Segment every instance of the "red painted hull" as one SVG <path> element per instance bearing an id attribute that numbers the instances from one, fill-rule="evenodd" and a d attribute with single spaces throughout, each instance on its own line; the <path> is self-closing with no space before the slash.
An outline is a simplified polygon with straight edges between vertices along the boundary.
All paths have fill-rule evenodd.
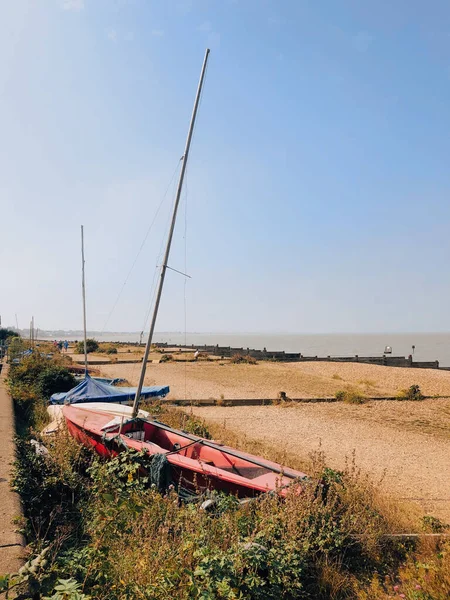
<path id="1" fill-rule="evenodd" d="M 203 444 L 200 437 L 198 443 L 192 442 L 187 434 L 148 420 L 139 420 L 123 424 L 120 436 L 119 432 L 120 424 L 105 431 L 104 427 L 111 421 L 112 416 L 101 412 L 87 411 L 73 405 L 66 405 L 63 410 L 69 431 L 74 438 L 84 445 L 93 448 L 100 456 L 109 457 L 117 455 L 125 446 L 139 451 L 144 450 L 150 455 L 165 453 L 171 466 L 173 480 L 179 483 L 185 488 L 198 493 L 210 489 L 231 493 L 241 497 L 253 496 L 270 491 L 274 491 L 284 496 L 295 478 L 302 479 L 307 476 L 303 473 L 283 468 L 278 464 L 240 451 L 238 457 L 228 454 L 227 450 L 236 454 L 238 452 L 223 445 L 208 446 L 208 440 Z"/>

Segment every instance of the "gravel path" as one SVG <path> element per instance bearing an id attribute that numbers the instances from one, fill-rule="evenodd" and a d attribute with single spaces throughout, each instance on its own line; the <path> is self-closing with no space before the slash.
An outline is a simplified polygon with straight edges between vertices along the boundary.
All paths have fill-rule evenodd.
<path id="1" fill-rule="evenodd" d="M 0 575 L 17 571 L 23 563 L 21 558 L 23 545 L 22 536 L 17 533 L 17 526 L 13 521 L 22 514 L 19 496 L 10 488 L 12 466 L 15 456 L 15 447 L 14 442 L 15 428 L 12 401 L 9 395 L 5 381 L 7 373 L 5 367 L 0 376 L 0 434 L 2 442 L 0 449 Z"/>
<path id="2" fill-rule="evenodd" d="M 298 405 L 287 407 L 272 406 L 264 407 L 194 407 L 194 412 L 203 418 L 226 423 L 227 427 L 252 439 L 263 440 L 272 445 L 281 443 L 287 452 L 306 458 L 310 452 L 320 449 L 325 452 L 327 465 L 341 470 L 354 453 L 357 466 L 379 481 L 386 492 L 402 499 L 411 500 L 419 505 L 423 513 L 432 514 L 450 522 L 450 400 L 429 400 L 422 402 L 370 402 L 364 405 L 330 404 Z"/>

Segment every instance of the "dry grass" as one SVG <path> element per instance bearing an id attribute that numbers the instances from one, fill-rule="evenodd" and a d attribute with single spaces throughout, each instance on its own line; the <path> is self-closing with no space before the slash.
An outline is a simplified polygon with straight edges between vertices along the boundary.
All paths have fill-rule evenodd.
<path id="1" fill-rule="evenodd" d="M 336 392 L 335 396 L 338 401 L 342 401 L 349 404 L 363 404 L 366 400 L 365 396 L 358 390 L 351 387 L 348 387 L 347 389 Z"/>
<path id="2" fill-rule="evenodd" d="M 368 379 L 363 379 L 358 381 L 358 384 L 367 387 L 376 387 L 377 385 L 377 384 L 374 380 Z"/>

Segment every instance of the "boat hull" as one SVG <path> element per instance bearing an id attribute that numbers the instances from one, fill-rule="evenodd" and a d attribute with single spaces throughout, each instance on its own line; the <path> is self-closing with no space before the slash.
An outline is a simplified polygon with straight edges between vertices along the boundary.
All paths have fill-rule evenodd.
<path id="1" fill-rule="evenodd" d="M 141 419 L 142 431 L 131 431 L 130 423 L 117 423 L 116 429 L 108 427 L 108 416 L 69 405 L 63 409 L 68 429 L 72 436 L 84 445 L 91 448 L 99 455 L 106 458 L 114 457 L 125 448 L 130 448 L 140 451 L 144 450 L 148 455 L 165 454 L 170 465 L 174 484 L 197 494 L 212 489 L 233 494 L 240 498 L 253 496 L 272 491 L 284 496 L 288 493 L 289 486 L 296 480 L 296 485 L 299 489 L 298 482 L 307 476 L 303 473 L 286 469 L 290 476 L 285 476 L 281 465 L 246 453 L 239 453 L 239 458 L 229 453 L 238 451 L 200 438 L 194 438 L 200 442 L 192 442 L 187 434 L 152 421 Z M 273 469 L 282 471 L 274 474 Z"/>

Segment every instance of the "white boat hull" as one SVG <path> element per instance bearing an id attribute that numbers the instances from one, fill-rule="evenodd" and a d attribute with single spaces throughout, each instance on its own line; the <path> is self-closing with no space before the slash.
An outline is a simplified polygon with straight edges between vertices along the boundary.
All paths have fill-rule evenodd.
<path id="1" fill-rule="evenodd" d="M 88 410 L 99 412 L 103 412 L 109 414 L 113 417 L 131 417 L 133 408 L 131 406 L 114 403 L 98 402 L 91 402 L 89 403 L 83 403 L 81 408 Z M 47 411 L 51 418 L 51 422 L 42 431 L 42 435 L 51 435 L 56 433 L 64 419 L 63 414 L 64 405 L 48 405 Z M 144 418 L 148 418 L 150 415 L 146 410 L 138 410 L 138 417 Z"/>

